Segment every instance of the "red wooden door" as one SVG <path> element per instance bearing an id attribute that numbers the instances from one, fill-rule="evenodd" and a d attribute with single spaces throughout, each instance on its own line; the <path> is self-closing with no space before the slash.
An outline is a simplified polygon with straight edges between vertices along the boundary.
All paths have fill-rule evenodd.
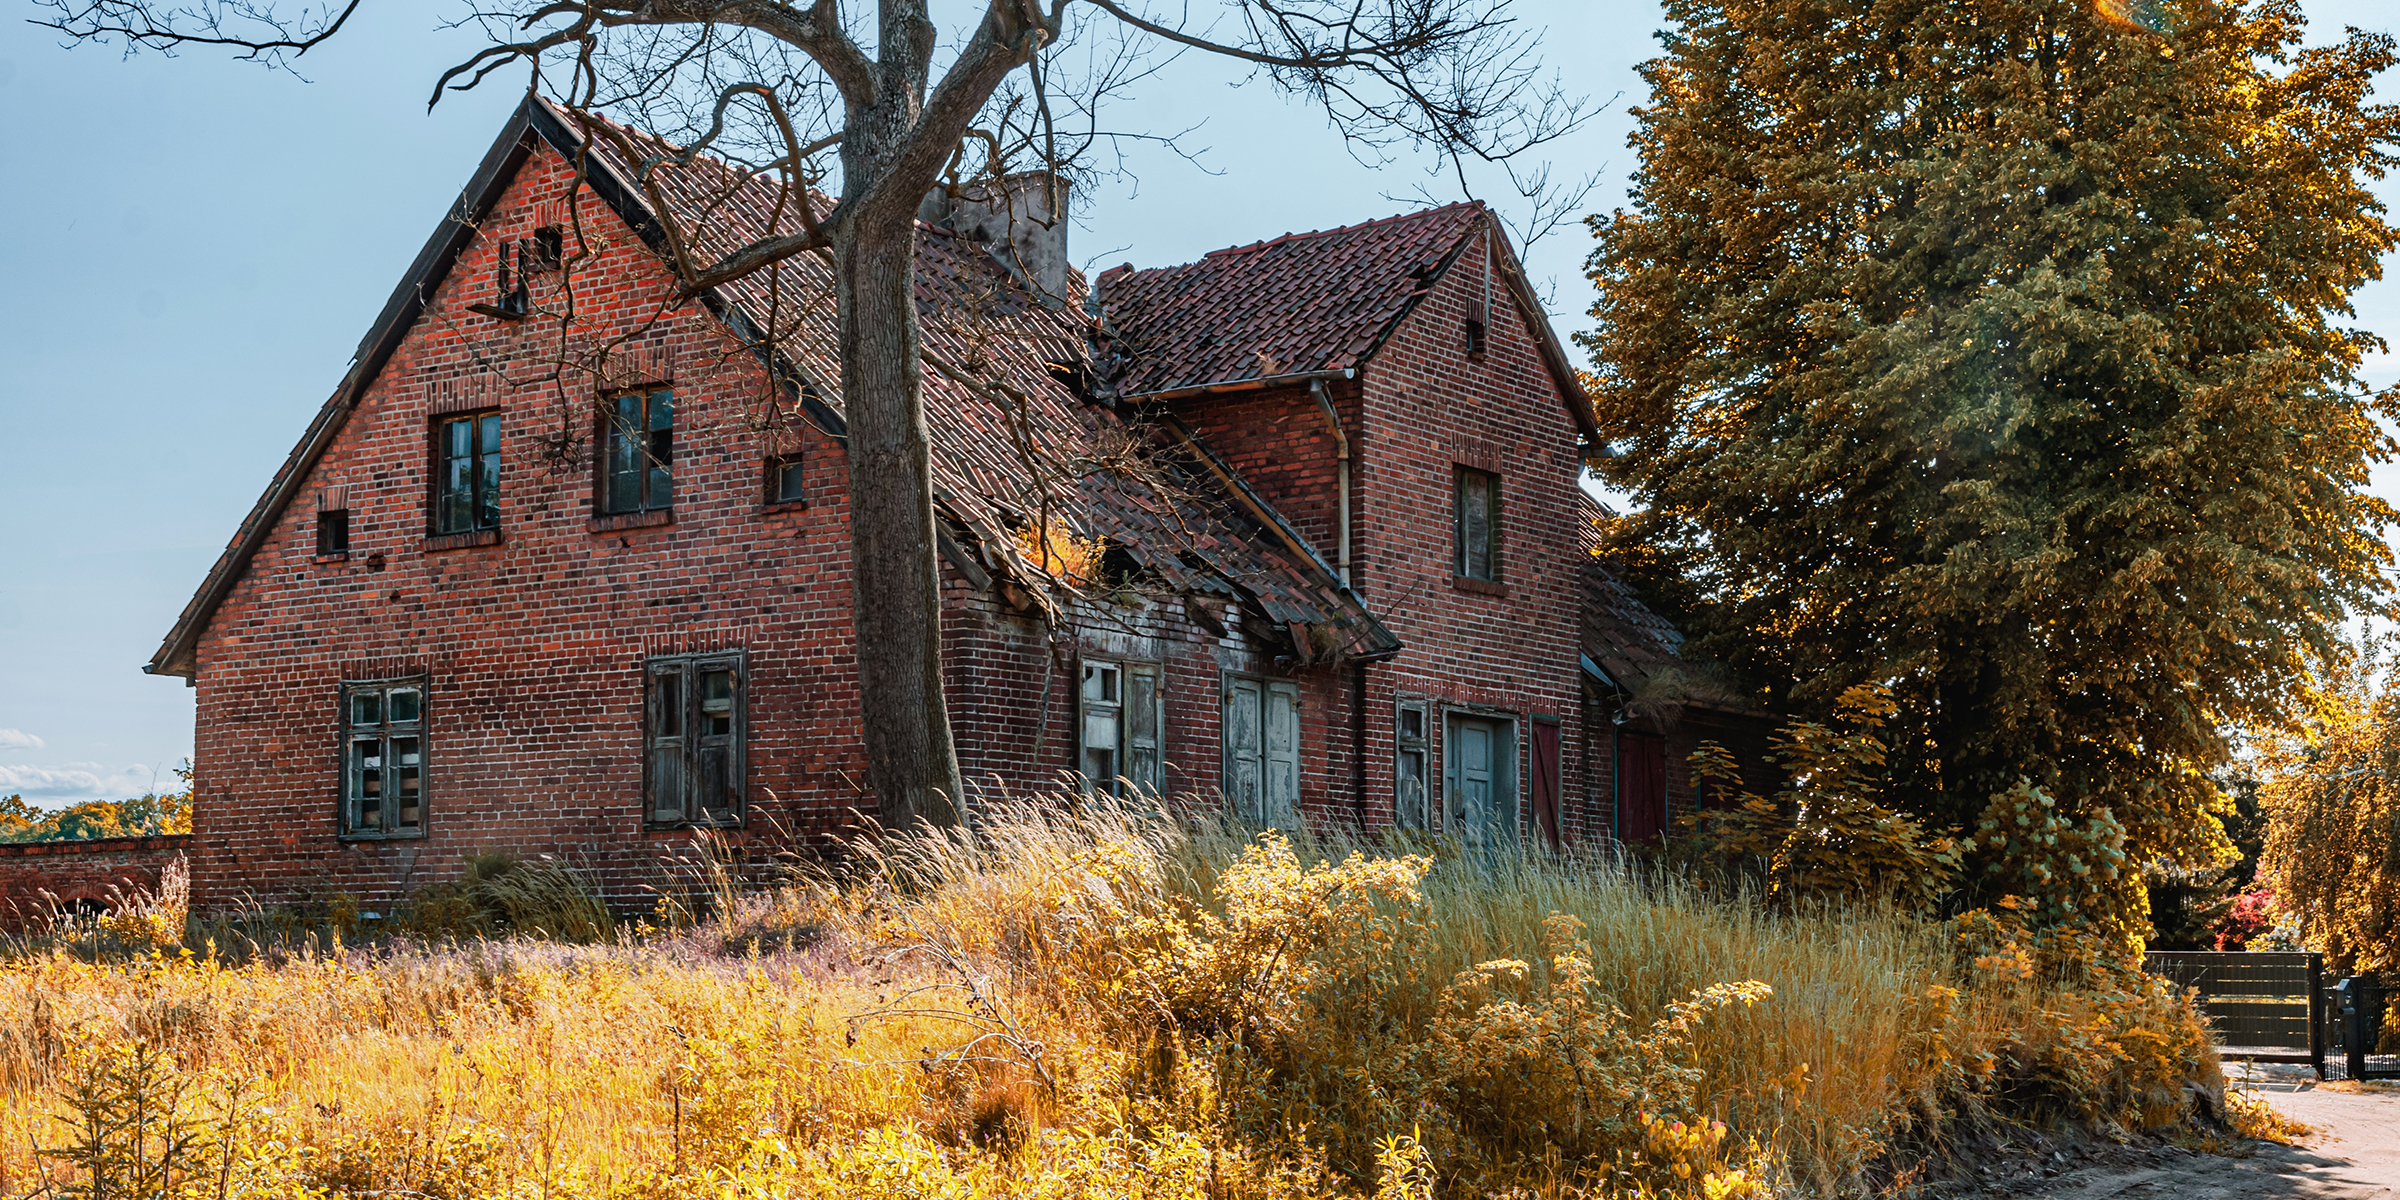
<path id="1" fill-rule="evenodd" d="M 1559 787 L 1561 732 L 1558 723 L 1536 719 L 1532 724 L 1531 760 L 1533 813 L 1537 826 L 1549 845 L 1554 848 L 1560 844 Z"/>
<path id="2" fill-rule="evenodd" d="M 1650 843 L 1662 841 L 1667 829 L 1667 780 L 1665 739 L 1653 736 L 1627 733 L 1619 736 L 1617 771 L 1617 825 L 1619 838 L 1627 842 Z"/>

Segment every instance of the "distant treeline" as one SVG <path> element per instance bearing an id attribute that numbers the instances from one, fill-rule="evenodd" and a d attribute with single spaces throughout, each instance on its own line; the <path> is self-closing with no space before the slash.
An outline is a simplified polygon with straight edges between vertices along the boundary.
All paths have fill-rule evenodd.
<path id="1" fill-rule="evenodd" d="M 0 796 L 0 843 L 48 842 L 189 833 L 191 828 L 189 765 L 176 771 L 184 786 L 179 792 L 165 795 L 150 793 L 132 799 L 89 801 L 55 811 L 39 808 L 18 795 Z"/>

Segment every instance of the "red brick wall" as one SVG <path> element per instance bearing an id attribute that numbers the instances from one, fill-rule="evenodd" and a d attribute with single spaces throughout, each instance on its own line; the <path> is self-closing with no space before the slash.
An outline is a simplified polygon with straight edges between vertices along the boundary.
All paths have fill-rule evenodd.
<path id="1" fill-rule="evenodd" d="M 163 869 L 190 849 L 191 835 L 164 836 L 0 845 L 0 927 L 15 927 L 57 905 L 68 907 L 111 907 L 118 896 L 138 890 L 155 890 Z"/>
<path id="2" fill-rule="evenodd" d="M 600 331 L 639 331 L 611 383 L 673 385 L 678 402 L 673 522 L 631 529 L 592 519 L 590 378 L 550 385 L 540 322 L 514 326 L 466 310 L 491 296 L 495 244 L 531 235 L 538 206 L 563 204 L 569 171 L 540 149 L 499 204 L 199 639 L 194 892 L 203 907 L 246 893 L 268 903 L 350 896 L 371 908 L 456 872 L 464 854 L 493 849 L 561 854 L 595 869 L 616 899 L 632 903 L 689 835 L 645 829 L 640 819 L 641 663 L 650 654 L 739 647 L 747 653 L 749 837 L 824 834 L 861 803 L 843 459 L 828 438 L 802 438 L 811 504 L 784 510 L 762 505 L 765 441 L 742 420 L 763 382 L 748 358 L 697 308 L 660 313 L 668 278 L 640 242 L 587 194 L 582 213 L 599 257 L 579 269 L 578 311 Z M 1335 389 L 1357 458 L 1354 505 L 1360 587 L 1409 646 L 1397 662 L 1367 667 L 1365 806 L 1370 826 L 1391 819 L 1391 702 L 1403 692 L 1526 719 L 1564 716 L 1564 796 L 1585 796 L 1569 562 L 1576 463 L 1573 428 L 1521 322 L 1496 321 L 1484 361 L 1467 359 L 1458 330 L 1482 277 L 1472 252 L 1403 326 L 1363 381 Z M 1219 788 L 1219 701 L 1227 672 L 1274 675 L 1272 640 L 1247 641 L 1232 606 L 1210 601 L 1231 631 L 1222 638 L 1191 620 L 1180 597 L 1101 607 L 1061 639 L 950 575 L 946 646 L 954 727 L 968 775 L 979 787 L 1043 788 L 1072 763 L 1078 655 L 1100 654 L 1165 662 L 1169 790 L 1210 796 Z M 429 677 L 425 837 L 346 841 L 338 835 L 339 684 L 406 674 Z M 1331 559 L 1335 556 L 1332 438 L 1303 390 L 1194 407 L 1206 435 Z M 497 407 L 506 426 L 499 540 L 446 549 L 426 536 L 430 423 L 436 411 Z M 1355 820 L 1352 668 L 1302 672 L 1302 810 L 1320 820 Z M 1450 470 L 1464 438 L 1504 475 L 1507 595 L 1460 591 L 1449 582 Z M 338 488 L 351 512 L 348 558 L 320 562 L 314 554 L 315 496 Z M 562 431 L 584 442 L 580 463 L 547 470 L 543 447 Z M 1583 834 L 1592 818 L 1568 802 L 1569 834 Z"/>
<path id="3" fill-rule="evenodd" d="M 659 315 L 668 280 L 646 248 L 587 192 L 581 216 L 599 257 L 578 271 L 580 313 L 603 332 L 639 331 L 610 382 L 673 384 L 678 407 L 672 524 L 618 530 L 593 519 L 591 378 L 570 376 L 558 393 L 543 383 L 547 349 L 539 320 L 515 326 L 466 310 L 492 298 L 494 245 L 533 234 L 537 205 L 563 203 L 570 172 L 545 146 L 530 160 L 354 414 L 199 640 L 195 898 L 208 905 L 248 891 L 269 902 L 349 894 L 370 905 L 457 872 L 462 855 L 490 848 L 559 853 L 591 863 L 623 896 L 687 835 L 644 830 L 639 814 L 641 662 L 650 654 L 736 647 L 748 652 L 749 793 L 756 816 L 805 834 L 841 820 L 859 774 L 843 458 L 829 440 L 811 433 L 802 446 L 811 504 L 788 510 L 763 506 L 765 442 L 743 419 L 762 377 L 713 320 L 692 306 Z M 426 836 L 381 842 L 337 838 L 338 684 L 406 673 L 429 675 Z M 439 405 L 497 406 L 506 425 L 498 543 L 440 550 L 427 537 L 430 420 Z M 346 488 L 351 548 L 344 561 L 314 557 L 316 494 Z M 551 471 L 541 451 L 562 430 L 583 442 L 581 462 Z M 536 280 L 537 303 L 555 281 Z"/>
<path id="4" fill-rule="evenodd" d="M 1407 647 L 1395 660 L 1367 667 L 1364 740 L 1366 824 L 1380 827 L 1393 819 L 1393 709 L 1402 696 L 1436 701 L 1432 774 L 1438 782 L 1442 712 L 1481 713 L 1516 720 L 1520 815 L 1530 819 L 1530 724 L 1537 716 L 1561 720 L 1561 815 L 1570 839 L 1606 828 L 1585 763 L 1576 607 L 1576 429 L 1530 327 L 1496 284 L 1484 355 L 1470 358 L 1464 335 L 1470 306 L 1485 298 L 1483 247 L 1471 246 L 1399 327 L 1358 379 L 1328 385 L 1353 452 L 1353 585 Z M 1307 389 L 1298 388 L 1187 399 L 1178 410 L 1331 564 L 1338 557 L 1336 442 Z M 1457 586 L 1451 575 L 1454 469 L 1461 464 L 1494 470 L 1503 478 L 1503 595 Z M 1353 682 L 1345 671 L 1310 673 L 1309 704 L 1323 757 L 1321 807 L 1329 814 L 1352 815 Z"/>

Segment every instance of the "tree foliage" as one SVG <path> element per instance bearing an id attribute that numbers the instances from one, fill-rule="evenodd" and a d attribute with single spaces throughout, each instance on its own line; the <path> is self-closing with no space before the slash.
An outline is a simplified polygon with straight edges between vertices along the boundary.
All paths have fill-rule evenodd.
<path id="1" fill-rule="evenodd" d="M 2362 658 L 2350 658 L 2327 670 L 2312 689 L 2310 710 L 2300 720 L 2264 744 L 2261 798 L 2269 826 L 2259 873 L 2273 891 L 2275 907 L 2287 918 L 2296 918 L 2304 945 L 2325 953 L 2333 972 L 2400 973 L 2400 674 L 2387 673 L 2379 682 Z"/>
<path id="2" fill-rule="evenodd" d="M 2229 856 L 2209 769 L 2226 759 L 2225 725 L 2274 719 L 2309 659 L 2330 650 L 2344 615 L 2379 601 L 2390 508 L 2360 490 L 2394 445 L 2376 419 L 2400 416 L 2400 396 L 2366 394 L 2357 369 L 2378 338 L 2338 323 L 2396 238 L 2367 185 L 2392 163 L 2400 110 L 2366 101 L 2395 44 L 2377 33 L 2303 50 L 2297 0 L 2174 0 L 2162 35 L 2100 19 L 2079 0 L 1669 0 L 1665 53 L 1643 67 L 1654 94 L 1631 140 L 1642 160 L 1631 207 L 1595 221 L 1594 393 L 1616 456 L 1606 474 L 1643 506 L 1617 536 L 1649 543 L 1697 579 L 1687 613 L 1699 647 L 1739 666 L 1793 712 L 1823 720 L 1862 682 L 1891 686 L 1890 798 L 1933 828 L 1967 834 L 2024 779 L 2050 818 L 2096 837 L 2113 822 L 2134 859 L 2207 867 Z M 1980 889 L 2001 885 L 1984 847 L 1970 853 L 1965 879 Z"/>

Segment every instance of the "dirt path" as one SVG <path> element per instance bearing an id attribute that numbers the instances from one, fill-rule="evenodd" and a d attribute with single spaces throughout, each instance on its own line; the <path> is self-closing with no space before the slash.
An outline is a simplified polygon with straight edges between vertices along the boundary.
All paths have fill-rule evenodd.
<path id="1" fill-rule="evenodd" d="M 2106 1149 L 2077 1159 L 2019 1161 L 1986 1173 L 1983 1195 L 2072 1200 L 2400 1200 L 2400 1085 L 2317 1084 L 2305 1068 L 2260 1067 L 2247 1077 L 2236 1074 L 2234 1083 L 2262 1095 L 2278 1111 L 2315 1129 L 2302 1148 L 2261 1143 L 2253 1157 L 2237 1159 L 2164 1147 Z"/>

